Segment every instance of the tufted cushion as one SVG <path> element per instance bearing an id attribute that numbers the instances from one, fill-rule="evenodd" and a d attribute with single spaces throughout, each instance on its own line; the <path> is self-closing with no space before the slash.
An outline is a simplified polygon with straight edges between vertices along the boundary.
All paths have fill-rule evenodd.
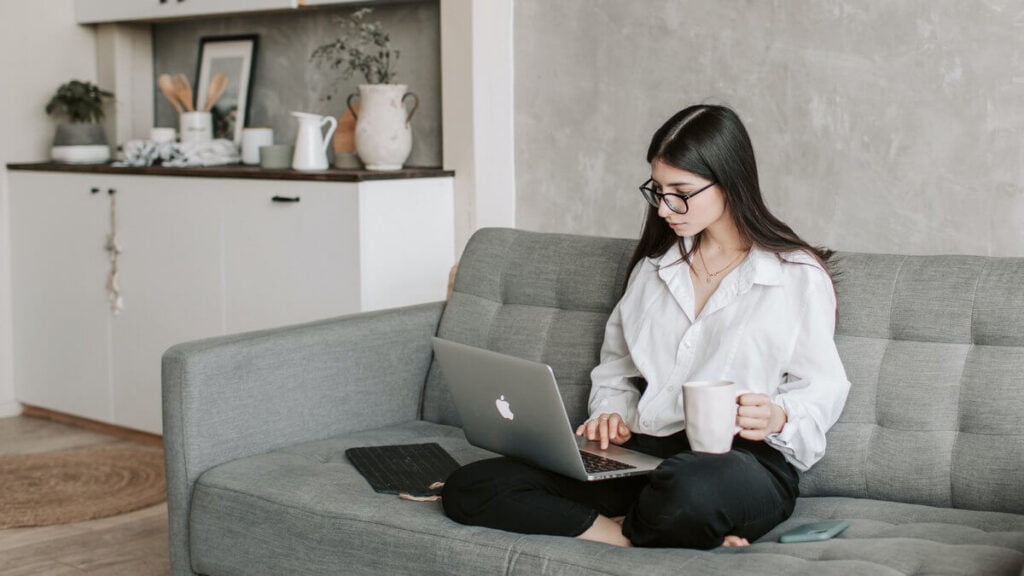
<path id="1" fill-rule="evenodd" d="M 574 425 L 585 419 L 590 386 L 589 372 L 597 364 L 607 318 L 621 295 L 627 273 L 626 268 L 636 242 L 629 240 L 532 233 L 507 229 L 484 229 L 476 233 L 467 246 L 460 263 L 453 293 L 441 321 L 437 335 L 443 338 L 549 364 L 555 373 L 570 419 Z M 435 362 L 430 369 L 426 386 L 423 416 L 426 421 L 457 425 L 459 421 L 442 374 Z"/>
<path id="2" fill-rule="evenodd" d="M 1024 259 L 953 256 L 910 256 L 843 254 L 839 256 L 837 288 L 840 309 L 836 340 L 852 386 L 845 410 L 828 437 L 827 456 L 801 479 L 802 494 L 851 496 L 950 507 L 1024 513 L 1024 363 Z"/>

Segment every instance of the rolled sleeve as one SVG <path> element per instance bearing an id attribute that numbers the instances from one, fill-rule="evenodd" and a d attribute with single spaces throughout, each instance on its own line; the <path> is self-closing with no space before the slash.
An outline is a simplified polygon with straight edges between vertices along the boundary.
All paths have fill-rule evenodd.
<path id="1" fill-rule="evenodd" d="M 787 421 L 781 432 L 767 436 L 766 442 L 782 452 L 787 460 L 800 470 L 806 471 L 824 456 L 826 445 L 826 434 L 839 418 L 847 397 L 850 385 L 834 342 L 836 301 L 831 281 L 823 270 L 814 268 L 805 297 L 805 305 L 794 341 L 785 380 L 779 385 L 778 393 L 772 400 L 786 411 Z"/>
<path id="2" fill-rule="evenodd" d="M 630 379 L 641 375 L 631 357 L 623 334 L 620 308 L 616 306 L 609 318 L 605 332 L 605 336 L 600 355 L 600 364 L 591 371 L 592 385 L 588 405 L 591 419 L 602 413 L 618 413 L 632 430 L 636 430 L 637 416 L 637 405 L 640 392 Z"/>

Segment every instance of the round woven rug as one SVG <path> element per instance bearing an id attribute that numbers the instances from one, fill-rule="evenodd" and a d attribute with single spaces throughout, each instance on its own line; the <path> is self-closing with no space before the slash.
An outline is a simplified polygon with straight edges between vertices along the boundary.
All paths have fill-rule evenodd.
<path id="1" fill-rule="evenodd" d="M 35 454 L 0 456 L 0 529 L 5 528 L 62 524 L 116 515 L 157 504 L 166 499 L 163 452 L 159 447 L 125 443 Z"/>

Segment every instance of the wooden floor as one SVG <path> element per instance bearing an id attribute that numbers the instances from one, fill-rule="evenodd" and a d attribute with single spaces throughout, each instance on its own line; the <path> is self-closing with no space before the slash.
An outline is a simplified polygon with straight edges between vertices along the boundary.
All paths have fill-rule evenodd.
<path id="1" fill-rule="evenodd" d="M 65 576 L 86 574 L 92 576 L 160 576 L 169 574 L 166 503 L 119 516 L 65 525 L 0 530 L 0 576 Z M 0 420 L 0 455 L 35 453 L 130 441 L 118 437 L 40 418 L 21 416 Z"/>

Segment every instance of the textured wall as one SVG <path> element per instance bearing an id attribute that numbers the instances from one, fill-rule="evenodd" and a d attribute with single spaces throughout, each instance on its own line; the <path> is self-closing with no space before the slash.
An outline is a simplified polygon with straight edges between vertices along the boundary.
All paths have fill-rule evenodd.
<path id="1" fill-rule="evenodd" d="M 331 8 L 264 15 L 217 18 L 157 24 L 153 27 L 155 74 L 183 72 L 195 83 L 200 38 L 207 36 L 259 34 L 249 125 L 274 127 L 276 143 L 292 143 L 299 124 L 288 112 L 300 111 L 339 116 L 346 110 L 345 99 L 364 81 L 360 75 L 347 80 L 310 62 L 309 56 L 316 47 L 337 37 L 338 26 L 332 17 L 351 13 L 355 8 Z M 420 97 L 420 105 L 412 120 L 413 148 L 407 165 L 441 166 L 441 115 L 439 6 L 437 0 L 415 2 L 379 5 L 369 17 L 370 21 L 380 21 L 391 37 L 392 46 L 400 51 L 397 67 L 397 81 L 406 85 Z M 176 113 L 163 97 L 156 94 L 156 125 L 177 127 Z"/>
<path id="2" fill-rule="evenodd" d="M 760 0 L 517 0 L 515 7 L 517 224 L 526 229 L 636 237 L 644 210 L 636 188 L 649 174 L 644 158 L 650 135 L 670 114 L 689 104 L 703 102 L 731 105 L 745 121 L 753 139 L 766 199 L 775 212 L 808 240 L 841 249 L 878 252 L 957 253 L 1024 256 L 1024 6 L 1018 1 L 901 0 L 886 1 Z"/>

